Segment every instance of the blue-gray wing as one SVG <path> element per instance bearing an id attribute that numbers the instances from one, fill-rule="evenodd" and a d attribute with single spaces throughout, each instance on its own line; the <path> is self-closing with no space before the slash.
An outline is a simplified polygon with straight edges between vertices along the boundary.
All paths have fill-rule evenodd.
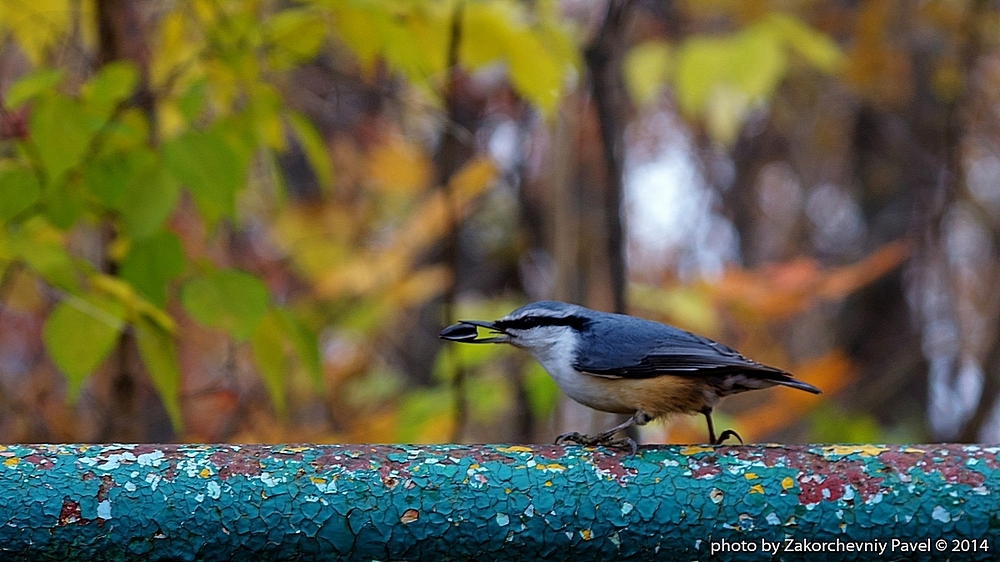
<path id="1" fill-rule="evenodd" d="M 581 345 L 575 366 L 578 371 L 598 376 L 622 378 L 647 378 L 665 375 L 719 374 L 753 371 L 787 374 L 782 370 L 766 366 L 751 360 L 729 347 L 704 337 L 664 324 L 622 315 L 608 315 L 615 320 L 593 323 L 587 338 Z"/>
<path id="2" fill-rule="evenodd" d="M 617 322 L 599 323 L 593 326 L 591 335 L 579 350 L 574 368 L 581 373 L 608 378 L 649 378 L 663 376 L 714 376 L 741 375 L 761 379 L 815 393 L 821 392 L 816 387 L 793 378 L 788 372 L 753 361 L 730 347 L 701 336 L 662 324 L 629 317 L 619 317 Z"/>

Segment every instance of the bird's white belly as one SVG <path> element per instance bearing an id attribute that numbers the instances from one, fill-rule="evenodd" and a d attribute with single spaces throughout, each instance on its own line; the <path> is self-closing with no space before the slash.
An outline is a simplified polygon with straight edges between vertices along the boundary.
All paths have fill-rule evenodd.
<path id="1" fill-rule="evenodd" d="M 636 409 L 635 405 L 624 401 L 616 392 L 609 392 L 608 380 L 592 375 L 582 374 L 572 368 L 569 362 L 545 360 L 539 356 L 539 361 L 561 390 L 572 399 L 591 408 L 602 411 L 616 413 L 633 413 Z"/>
<path id="2" fill-rule="evenodd" d="M 533 335 L 529 333 L 522 336 L 523 340 L 520 346 L 533 355 L 565 394 L 574 400 L 591 408 L 607 412 L 633 414 L 637 408 L 633 401 L 615 391 L 615 387 L 608 384 L 611 380 L 591 375 L 581 374 L 572 367 L 579 344 L 579 336 L 568 327 L 561 327 L 558 334 L 548 334 L 545 341 L 532 342 L 528 339 Z"/>

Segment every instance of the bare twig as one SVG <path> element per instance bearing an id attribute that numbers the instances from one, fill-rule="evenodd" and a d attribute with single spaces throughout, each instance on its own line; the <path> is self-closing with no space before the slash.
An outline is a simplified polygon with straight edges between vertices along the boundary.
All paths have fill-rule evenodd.
<path id="1" fill-rule="evenodd" d="M 621 212 L 623 193 L 623 143 L 625 98 L 622 85 L 621 66 L 628 12 L 632 4 L 630 0 L 609 0 L 604 20 L 594 40 L 586 50 L 585 57 L 591 76 L 591 86 L 600 127 L 608 183 L 605 193 L 604 211 L 607 223 L 606 238 L 612 293 L 615 312 L 624 313 L 626 309 L 626 269 L 624 245 L 624 223 Z"/>
<path id="2" fill-rule="evenodd" d="M 461 23 L 464 3 L 460 1 L 455 5 L 451 21 L 445 85 L 442 92 L 446 110 L 442 139 L 435 160 L 437 186 L 441 189 L 447 203 L 448 215 L 448 231 L 444 244 L 445 259 L 452 274 L 452 279 L 443 295 L 442 312 L 446 324 L 454 321 L 454 310 L 457 293 L 458 271 L 459 220 L 457 211 L 452 205 L 451 179 L 460 166 L 462 158 L 461 151 L 462 140 L 459 135 L 463 128 L 459 127 L 459 117 L 455 90 L 458 73 L 458 56 L 462 30 Z M 465 394 L 467 373 L 465 368 L 458 359 L 455 346 L 447 346 L 445 353 L 449 354 L 454 370 L 451 384 L 453 400 L 454 424 L 451 439 L 457 443 L 468 420 L 468 406 Z"/>

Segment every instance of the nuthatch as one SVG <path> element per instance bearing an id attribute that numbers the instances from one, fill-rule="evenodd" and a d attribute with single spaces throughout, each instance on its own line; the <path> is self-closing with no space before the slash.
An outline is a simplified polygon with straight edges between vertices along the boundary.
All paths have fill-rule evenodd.
<path id="1" fill-rule="evenodd" d="M 442 339 L 468 343 L 507 343 L 524 349 L 536 358 L 564 393 L 576 401 L 596 410 L 632 415 L 627 421 L 595 436 L 570 433 L 559 436 L 557 443 L 569 441 L 587 445 L 607 444 L 636 446 L 633 440 L 612 440 L 616 432 L 673 413 L 702 413 L 706 418 L 710 442 L 717 445 L 732 435 L 742 441 L 733 430 L 725 430 L 716 438 L 711 415 L 713 409 L 723 396 L 780 385 L 820 394 L 820 389 L 792 377 L 788 372 L 750 360 L 731 348 L 701 336 L 667 325 L 626 315 L 606 313 L 559 301 L 541 301 L 526 305 L 493 322 L 472 320 L 461 321 L 440 332 Z M 477 326 L 491 330 L 490 337 L 479 338 Z"/>

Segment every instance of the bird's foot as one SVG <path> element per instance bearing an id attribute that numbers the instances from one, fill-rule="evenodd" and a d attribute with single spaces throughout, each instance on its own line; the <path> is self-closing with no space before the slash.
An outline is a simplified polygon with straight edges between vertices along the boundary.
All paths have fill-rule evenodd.
<path id="1" fill-rule="evenodd" d="M 556 437 L 555 444 L 560 445 L 567 443 L 574 443 L 585 446 L 603 446 L 621 448 L 628 448 L 632 456 L 637 452 L 637 443 L 632 438 L 628 437 L 620 439 L 614 439 L 612 434 L 601 434 L 594 436 L 585 435 L 578 432 L 569 432 Z"/>
<path id="2" fill-rule="evenodd" d="M 741 445 L 745 443 L 744 442 L 737 432 L 731 429 L 727 429 L 722 432 L 719 436 L 713 443 L 715 445 L 721 444 L 730 437 L 735 437 L 739 441 Z"/>

